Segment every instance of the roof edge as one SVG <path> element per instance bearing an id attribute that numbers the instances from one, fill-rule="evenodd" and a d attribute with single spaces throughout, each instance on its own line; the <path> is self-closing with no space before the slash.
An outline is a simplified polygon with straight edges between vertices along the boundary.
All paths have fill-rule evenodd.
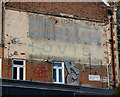
<path id="1" fill-rule="evenodd" d="M 28 10 L 20 8 L 9 7 L 5 5 L 5 8 L 11 10 L 20 11 L 33 13 L 46 15 L 55 16 L 65 18 L 67 18 L 79 20 L 84 20 L 94 22 L 105 23 L 109 23 L 108 20 L 102 20 L 104 21 L 98 20 L 97 20 L 86 18 L 81 18 L 74 15 L 61 13 L 59 14 L 58 14 L 47 12 L 43 11 L 45 12 L 41 11 L 37 11 L 31 10 L 26 9 Z"/>

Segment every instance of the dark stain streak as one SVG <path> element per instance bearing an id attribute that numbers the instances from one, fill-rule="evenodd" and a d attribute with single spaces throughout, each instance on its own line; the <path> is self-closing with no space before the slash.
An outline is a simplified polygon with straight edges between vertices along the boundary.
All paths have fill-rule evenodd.
<path id="1" fill-rule="evenodd" d="M 59 21 L 55 20 L 55 24 L 59 23 L 57 22 Z"/>

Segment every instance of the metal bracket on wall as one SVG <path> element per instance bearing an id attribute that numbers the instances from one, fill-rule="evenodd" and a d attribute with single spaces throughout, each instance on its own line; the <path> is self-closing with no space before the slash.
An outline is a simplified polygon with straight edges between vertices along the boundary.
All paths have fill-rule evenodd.
<path id="1" fill-rule="evenodd" d="M 4 44 L 0 43 L 0 47 L 4 47 Z"/>

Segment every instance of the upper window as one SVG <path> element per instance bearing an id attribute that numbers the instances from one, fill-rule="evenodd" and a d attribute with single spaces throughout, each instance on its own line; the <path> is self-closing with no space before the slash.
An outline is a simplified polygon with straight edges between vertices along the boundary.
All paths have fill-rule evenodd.
<path id="1" fill-rule="evenodd" d="M 53 65 L 53 82 L 56 83 L 64 83 L 64 63 L 62 62 L 54 62 Z"/>
<path id="2" fill-rule="evenodd" d="M 21 60 L 15 59 L 12 61 L 12 72 L 13 70 L 12 75 L 13 80 L 14 79 L 21 80 L 25 80 L 25 60 Z"/>

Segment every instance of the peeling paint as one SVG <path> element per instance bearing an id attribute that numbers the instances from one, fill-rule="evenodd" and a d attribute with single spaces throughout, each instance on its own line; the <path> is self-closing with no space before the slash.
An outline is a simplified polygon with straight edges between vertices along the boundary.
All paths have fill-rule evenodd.
<path id="1" fill-rule="evenodd" d="M 18 51 L 19 56 L 18 54 L 14 57 L 20 58 L 29 59 L 29 55 L 37 56 L 39 58 L 45 57 L 46 58 L 50 57 L 54 59 L 69 60 L 70 59 L 81 60 L 82 63 L 89 64 L 88 55 L 91 54 L 92 61 L 94 64 L 98 64 L 99 60 L 102 60 L 105 65 L 107 61 L 104 57 L 105 54 L 104 51 L 108 51 L 108 47 L 106 47 L 106 41 L 108 37 L 108 30 L 104 31 L 105 27 L 103 26 L 99 26 L 98 28 L 98 25 L 107 25 L 104 23 L 97 23 L 89 21 L 70 19 L 64 18 L 46 15 L 31 13 L 14 11 L 12 10 L 6 10 L 6 16 L 9 16 L 9 18 L 6 18 L 6 29 L 5 34 L 9 34 L 9 37 L 6 37 L 5 44 L 6 48 L 8 46 L 7 42 L 9 42 L 13 36 L 16 37 L 23 37 L 24 35 L 24 39 L 19 39 L 20 42 L 18 46 L 18 44 L 11 45 L 11 49 L 10 52 Z M 24 52 L 26 52 L 24 56 L 19 53 Z M 5 56 L 7 56 L 7 49 L 5 52 Z M 10 22 L 12 23 L 8 26 L 7 23 L 11 23 Z M 13 23 L 13 19 L 15 20 Z M 108 56 L 106 55 L 106 57 L 110 57 Z M 92 25 L 94 24 L 95 26 Z"/>

